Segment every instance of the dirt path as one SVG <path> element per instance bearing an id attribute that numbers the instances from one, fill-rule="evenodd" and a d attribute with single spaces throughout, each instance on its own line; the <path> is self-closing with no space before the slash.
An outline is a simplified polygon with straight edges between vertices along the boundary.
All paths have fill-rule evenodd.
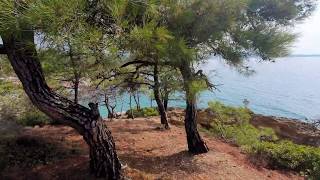
<path id="1" fill-rule="evenodd" d="M 119 156 L 123 164 L 126 166 L 125 173 L 130 179 L 194 179 L 198 180 L 205 179 L 211 180 L 228 179 L 243 179 L 247 180 L 266 179 L 273 179 L 277 180 L 284 179 L 303 179 L 296 176 L 287 174 L 262 168 L 257 168 L 248 161 L 246 155 L 242 154 L 239 148 L 231 146 L 213 138 L 203 135 L 210 149 L 209 153 L 192 157 L 186 150 L 187 149 L 184 128 L 171 125 L 171 131 L 162 131 L 157 129 L 158 123 L 158 119 L 138 119 L 133 121 L 127 120 L 121 120 L 107 123 L 111 129 L 116 142 Z M 76 134 L 71 128 L 59 126 L 57 127 L 48 126 L 41 128 L 26 129 L 23 135 L 44 137 L 50 141 L 55 143 L 66 149 L 72 149 L 76 148 L 80 149 L 81 153 L 48 165 L 43 165 L 30 169 L 10 168 L 5 174 L 7 179 L 93 179 L 87 174 L 88 160 L 88 151 L 86 146 L 79 135 Z"/>

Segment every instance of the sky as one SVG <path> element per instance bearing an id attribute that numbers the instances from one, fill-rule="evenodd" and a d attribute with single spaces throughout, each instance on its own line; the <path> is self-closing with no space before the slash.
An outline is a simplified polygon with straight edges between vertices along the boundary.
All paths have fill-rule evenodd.
<path id="1" fill-rule="evenodd" d="M 291 52 L 292 54 L 297 55 L 313 55 L 315 54 L 320 55 L 320 2 L 318 2 L 318 5 L 316 9 L 313 13 L 312 16 L 307 19 L 302 23 L 296 26 L 294 32 L 299 33 L 298 39 L 296 41 L 293 45 Z"/>
<path id="2" fill-rule="evenodd" d="M 295 26 L 294 31 L 296 33 L 298 33 L 298 38 L 294 44 L 292 45 L 291 52 L 292 55 L 320 55 L 320 2 L 318 2 L 318 5 L 316 9 L 311 16 L 306 19 L 301 23 Z M 1 37 L 0 39 L 0 43 L 2 43 Z"/>

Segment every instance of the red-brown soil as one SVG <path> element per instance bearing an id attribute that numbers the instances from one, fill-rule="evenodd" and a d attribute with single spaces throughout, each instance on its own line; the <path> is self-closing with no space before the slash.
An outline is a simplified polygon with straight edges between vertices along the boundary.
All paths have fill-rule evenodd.
<path id="1" fill-rule="evenodd" d="M 129 179 L 193 179 L 197 180 L 231 179 L 243 179 L 247 180 L 254 179 L 273 179 L 277 180 L 284 179 L 304 179 L 291 173 L 277 171 L 255 166 L 250 162 L 245 154 L 243 154 L 239 148 L 225 143 L 207 135 L 202 134 L 210 149 L 209 153 L 201 155 L 193 156 L 187 152 L 186 137 L 183 127 L 171 125 L 171 129 L 167 131 L 160 130 L 157 117 L 152 119 L 120 120 L 112 122 L 107 122 L 108 127 L 111 129 L 117 146 L 118 153 L 124 167 L 124 174 Z M 28 128 L 23 130 L 22 136 L 34 137 L 44 139 L 49 142 L 53 143 L 67 151 L 77 151 L 78 153 L 45 165 L 39 165 L 27 168 L 13 167 L 5 170 L 1 179 L 30 179 L 34 180 L 41 179 L 74 179 L 78 180 L 85 179 L 95 179 L 88 174 L 88 149 L 81 137 L 72 128 L 61 126 L 45 126 L 40 128 Z"/>

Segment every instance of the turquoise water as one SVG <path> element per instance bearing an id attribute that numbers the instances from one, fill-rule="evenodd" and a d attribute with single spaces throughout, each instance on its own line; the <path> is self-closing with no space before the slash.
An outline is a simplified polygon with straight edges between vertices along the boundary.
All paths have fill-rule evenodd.
<path id="1" fill-rule="evenodd" d="M 238 106 L 243 106 L 243 99 L 249 100 L 249 107 L 255 112 L 260 114 L 302 119 L 300 120 L 311 119 L 320 119 L 320 57 L 313 57 L 289 57 L 278 59 L 275 63 L 267 62 L 259 62 L 253 59 L 247 64 L 256 71 L 250 76 L 243 75 L 233 68 L 231 68 L 218 58 L 212 58 L 205 64 L 201 66 L 215 84 L 219 84 L 218 91 L 212 92 L 207 91 L 202 93 L 199 98 L 198 107 L 203 108 L 207 107 L 208 102 L 212 100 L 219 100 L 229 105 Z M 119 104 L 117 110 L 118 111 L 129 109 L 129 101 L 128 96 L 125 96 L 123 105 Z M 142 97 L 141 102 L 142 106 L 151 106 L 150 99 L 146 97 Z M 184 102 L 182 101 L 174 101 L 170 102 L 170 106 L 184 107 Z M 102 106 L 101 112 L 106 117 L 106 111 Z"/>

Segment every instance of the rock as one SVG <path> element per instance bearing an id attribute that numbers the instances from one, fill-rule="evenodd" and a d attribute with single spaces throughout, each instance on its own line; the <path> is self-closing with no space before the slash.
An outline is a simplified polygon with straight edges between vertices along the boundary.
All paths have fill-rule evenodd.
<path id="1" fill-rule="evenodd" d="M 169 119 L 170 124 L 177 125 L 184 125 L 184 122 L 183 117 L 185 116 L 176 117 L 178 116 L 173 116 L 170 118 Z"/>
<path id="2" fill-rule="evenodd" d="M 287 139 L 293 141 L 294 143 L 313 146 L 320 147 L 320 130 L 311 125 L 311 124 L 292 119 L 275 117 L 271 116 L 255 115 L 253 115 L 253 117 L 250 123 L 256 127 L 263 127 L 272 128 L 275 132 L 278 137 L 283 139 Z"/>
<path id="3" fill-rule="evenodd" d="M 252 114 L 253 117 L 250 123 L 256 127 L 263 127 L 272 128 L 275 132 L 278 137 L 282 139 L 287 139 L 292 141 L 297 144 L 308 145 L 318 147 L 320 147 L 320 130 L 316 128 L 311 124 L 307 123 L 297 120 L 292 119 L 275 117 L 271 116 L 267 116 Z M 200 125 L 208 129 L 212 128 L 212 121 L 215 117 L 215 113 L 209 109 L 201 110 L 201 108 L 198 112 L 198 118 L 197 120 Z M 178 108 L 170 108 L 168 112 L 168 117 L 171 124 L 178 125 L 184 125 L 184 109 Z M 268 141 L 271 139 L 268 137 L 261 137 L 263 141 Z"/>

